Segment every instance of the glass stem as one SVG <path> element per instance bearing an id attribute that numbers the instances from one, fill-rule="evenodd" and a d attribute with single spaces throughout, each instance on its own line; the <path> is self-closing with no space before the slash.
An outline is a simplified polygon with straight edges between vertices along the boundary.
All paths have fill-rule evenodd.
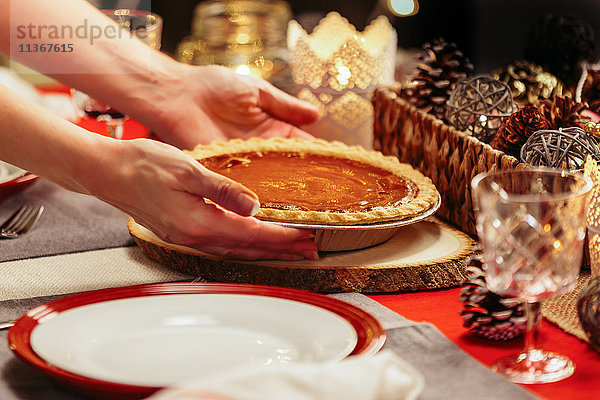
<path id="1" fill-rule="evenodd" d="M 524 307 L 525 305 L 525 312 L 527 319 L 527 323 L 525 335 L 525 344 L 524 353 L 531 353 L 531 352 L 539 349 L 538 340 L 539 342 L 539 332 L 541 317 L 541 302 L 539 301 L 532 302 L 526 301 Z"/>
<path id="2" fill-rule="evenodd" d="M 121 119 L 112 119 L 111 121 L 107 123 L 107 126 L 110 137 L 118 139 L 122 139 L 123 137 L 123 120 Z"/>

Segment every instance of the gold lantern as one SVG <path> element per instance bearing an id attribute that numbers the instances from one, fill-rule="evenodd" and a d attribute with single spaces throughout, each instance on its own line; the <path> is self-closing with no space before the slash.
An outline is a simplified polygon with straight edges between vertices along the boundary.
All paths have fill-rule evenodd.
<path id="1" fill-rule="evenodd" d="M 330 140 L 337 140 L 350 144 L 357 144 L 371 150 L 373 143 L 373 108 L 370 97 L 377 86 L 390 84 L 394 81 L 395 61 L 397 50 L 397 37 L 396 32 L 385 16 L 377 17 L 363 32 L 359 31 L 337 12 L 331 12 L 319 22 L 310 35 L 293 19 L 288 26 L 288 48 L 291 53 L 290 65 L 292 77 L 298 97 L 316 105 L 321 111 L 321 119 L 314 124 L 302 127 L 315 136 Z"/>

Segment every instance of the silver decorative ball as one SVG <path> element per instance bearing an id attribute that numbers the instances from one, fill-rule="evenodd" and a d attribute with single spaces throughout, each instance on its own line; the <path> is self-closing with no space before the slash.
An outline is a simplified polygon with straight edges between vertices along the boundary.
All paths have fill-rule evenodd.
<path id="1" fill-rule="evenodd" d="M 542 130 L 534 132 L 528 139 L 521 149 L 520 160 L 535 166 L 542 166 L 572 171 L 583 169 L 588 155 L 592 155 L 596 160 L 600 160 L 600 150 L 597 139 L 593 136 L 588 134 L 582 129 L 578 127 L 570 127 L 557 130 Z"/>
<path id="2" fill-rule="evenodd" d="M 505 83 L 486 76 L 479 76 L 472 78 L 466 79 L 459 82 L 453 91 L 446 105 L 446 120 L 458 130 L 465 131 L 484 142 L 489 142 L 493 137 L 502 124 L 503 120 L 519 109 L 513 100 L 511 90 Z"/>

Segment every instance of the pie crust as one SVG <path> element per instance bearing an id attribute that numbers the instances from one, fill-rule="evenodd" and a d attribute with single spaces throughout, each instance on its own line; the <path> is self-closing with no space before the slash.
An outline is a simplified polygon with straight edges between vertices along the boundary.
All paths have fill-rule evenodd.
<path id="1" fill-rule="evenodd" d="M 316 211 L 312 209 L 280 208 L 271 208 L 268 203 L 261 205 L 261 210 L 254 216 L 262 220 L 292 223 L 331 225 L 357 225 L 378 223 L 413 218 L 423 214 L 432 208 L 439 200 L 438 192 L 431 180 L 407 164 L 402 163 L 394 156 L 384 156 L 381 152 L 367 150 L 359 146 L 349 146 L 340 142 L 332 142 L 319 139 L 309 140 L 281 138 L 260 139 L 254 138 L 248 140 L 234 139 L 227 142 L 215 142 L 208 145 L 200 145 L 187 153 L 201 162 L 209 163 L 212 157 L 224 155 L 235 155 L 272 153 L 299 154 L 315 157 L 342 159 L 342 163 L 351 162 L 358 166 L 365 165 L 372 171 L 391 176 L 399 182 L 407 182 L 410 187 L 418 190 L 407 190 L 412 193 L 403 204 L 377 206 L 367 210 L 338 210 Z M 294 176 L 293 162 L 281 164 L 285 167 L 287 164 L 292 170 L 288 176 Z M 247 184 L 248 189 L 255 190 Z"/>

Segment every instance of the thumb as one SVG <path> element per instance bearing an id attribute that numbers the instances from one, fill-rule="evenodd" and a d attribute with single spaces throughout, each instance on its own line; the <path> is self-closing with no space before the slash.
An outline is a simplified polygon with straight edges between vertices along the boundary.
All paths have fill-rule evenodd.
<path id="1" fill-rule="evenodd" d="M 301 125 L 313 123 L 319 118 L 320 113 L 317 107 L 309 103 L 288 94 L 277 88 L 265 81 L 260 87 L 259 92 L 259 102 L 258 106 L 264 111 L 279 119 L 295 125 Z"/>
<path id="2" fill-rule="evenodd" d="M 219 174 L 213 172 L 199 165 L 199 172 L 194 178 L 189 189 L 194 193 L 210 200 L 224 208 L 234 212 L 242 216 L 253 216 L 260 210 L 260 203 L 256 194 L 241 184 Z"/>

